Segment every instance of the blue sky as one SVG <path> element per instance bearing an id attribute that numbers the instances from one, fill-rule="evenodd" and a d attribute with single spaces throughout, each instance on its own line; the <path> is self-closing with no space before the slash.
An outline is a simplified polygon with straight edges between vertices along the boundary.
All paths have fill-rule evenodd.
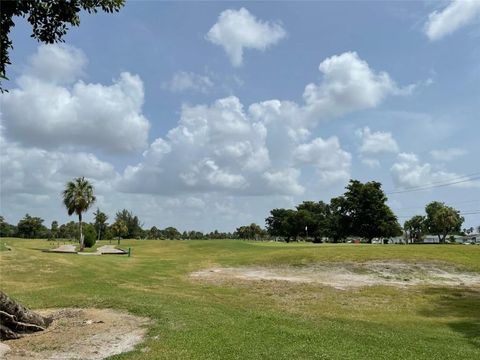
<path id="1" fill-rule="evenodd" d="M 480 225 L 480 167 L 478 163 L 480 96 L 480 1 L 414 2 L 184 2 L 131 1 L 117 14 L 82 14 L 80 27 L 70 29 L 63 45 L 42 46 L 29 37 L 30 29 L 23 19 L 17 19 L 13 33 L 12 66 L 8 67 L 10 92 L 0 96 L 2 133 L 1 180 L 1 213 L 13 224 L 27 212 L 50 221 L 68 219 L 59 195 L 66 181 L 76 176 L 86 176 L 95 184 L 99 208 L 111 215 L 123 208 L 131 209 L 147 226 L 175 226 L 182 230 L 229 230 L 252 221 L 263 225 L 270 208 L 291 207 L 304 200 L 325 200 L 342 193 L 350 178 L 381 181 L 400 222 L 422 211 L 426 203 L 433 200 L 444 201 L 465 213 L 465 227 Z M 415 188 L 432 185 L 430 190 L 410 191 Z"/>

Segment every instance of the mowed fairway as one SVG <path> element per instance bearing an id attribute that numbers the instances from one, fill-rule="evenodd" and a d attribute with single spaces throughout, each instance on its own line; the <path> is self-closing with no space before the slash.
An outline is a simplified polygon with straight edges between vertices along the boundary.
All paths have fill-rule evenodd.
<path id="1" fill-rule="evenodd" d="M 480 246 L 392 245 L 333 245 L 259 243 L 238 241 L 122 241 L 122 248 L 132 247 L 134 256 L 86 256 L 46 253 L 38 251 L 52 246 L 45 240 L 0 239 L 13 249 L 0 252 L 1 289 L 27 306 L 34 308 L 92 307 L 121 309 L 153 320 L 146 339 L 135 351 L 114 357 L 120 359 L 440 359 L 480 359 L 480 288 L 415 286 L 409 287 L 374 286 L 348 290 L 343 290 L 317 284 L 292 283 L 279 281 L 232 281 L 213 283 L 191 278 L 190 273 L 211 267 L 246 266 L 293 266 L 300 267 L 319 262 L 362 262 L 372 260 L 433 261 L 446 262 L 466 271 L 480 273 Z"/>

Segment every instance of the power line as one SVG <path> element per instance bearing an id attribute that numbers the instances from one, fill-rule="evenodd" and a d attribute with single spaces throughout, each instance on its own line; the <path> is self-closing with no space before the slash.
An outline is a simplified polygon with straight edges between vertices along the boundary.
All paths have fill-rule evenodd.
<path id="1" fill-rule="evenodd" d="M 469 174 L 461 175 L 453 178 L 449 180 L 440 180 L 431 182 L 427 185 L 430 185 L 447 182 L 458 180 L 469 177 L 474 176 L 480 175 L 480 171 L 476 172 L 474 172 Z"/>
<path id="2" fill-rule="evenodd" d="M 472 177 L 467 179 L 457 181 L 453 181 L 436 185 L 426 185 L 418 187 L 413 188 L 409 188 L 402 190 L 394 191 L 385 193 L 389 195 L 393 194 L 397 194 L 411 192 L 426 190 L 441 187 L 449 186 L 457 184 L 462 183 L 468 182 L 480 179 L 480 175 L 476 177 Z"/>
<path id="3" fill-rule="evenodd" d="M 475 200 L 455 201 L 446 201 L 445 204 L 449 206 L 455 206 L 459 204 L 463 204 L 478 203 L 480 204 L 480 199 L 475 199 Z M 421 206 L 411 207 L 397 207 L 391 206 L 391 209 L 396 210 L 413 210 L 424 209 L 425 207 L 425 205 Z"/>
<path id="4" fill-rule="evenodd" d="M 426 185 L 418 186 L 405 189 L 401 190 L 386 192 L 387 195 L 397 194 L 418 191 L 427 190 L 435 188 L 449 186 L 457 184 L 462 183 L 468 182 L 480 179 L 480 176 L 476 175 L 480 173 L 480 172 L 478 172 L 452 179 L 448 182 L 442 181 L 444 182 L 433 182 Z"/>
<path id="5" fill-rule="evenodd" d="M 468 212 L 460 213 L 460 215 L 473 215 L 480 214 L 480 210 L 476 210 L 478 211 Z"/>
<path id="6" fill-rule="evenodd" d="M 466 215 L 475 215 L 480 214 L 480 210 L 467 210 L 463 212 L 459 212 L 459 215 L 463 216 Z M 397 216 L 397 218 L 410 218 L 413 216 L 411 215 L 400 215 L 402 216 Z"/>

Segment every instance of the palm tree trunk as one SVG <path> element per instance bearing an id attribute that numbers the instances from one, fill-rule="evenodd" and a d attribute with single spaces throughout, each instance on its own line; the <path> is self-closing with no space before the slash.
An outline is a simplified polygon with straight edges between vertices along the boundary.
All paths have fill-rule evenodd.
<path id="1" fill-rule="evenodd" d="M 80 251 L 83 251 L 84 249 L 84 240 L 83 236 L 82 221 L 82 216 L 80 212 L 79 215 L 79 220 L 80 238 Z"/>

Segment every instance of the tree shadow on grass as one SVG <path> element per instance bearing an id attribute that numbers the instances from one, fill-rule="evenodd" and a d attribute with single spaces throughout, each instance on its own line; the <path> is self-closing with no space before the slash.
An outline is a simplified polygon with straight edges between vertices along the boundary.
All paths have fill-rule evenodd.
<path id="1" fill-rule="evenodd" d="M 472 344 L 476 347 L 480 349 L 480 289 L 466 288 L 427 288 L 424 292 L 431 300 L 431 305 L 427 308 L 421 309 L 420 314 L 428 317 L 449 318 L 458 318 L 455 320 L 446 322 L 449 327 L 454 331 L 461 334 Z"/>

